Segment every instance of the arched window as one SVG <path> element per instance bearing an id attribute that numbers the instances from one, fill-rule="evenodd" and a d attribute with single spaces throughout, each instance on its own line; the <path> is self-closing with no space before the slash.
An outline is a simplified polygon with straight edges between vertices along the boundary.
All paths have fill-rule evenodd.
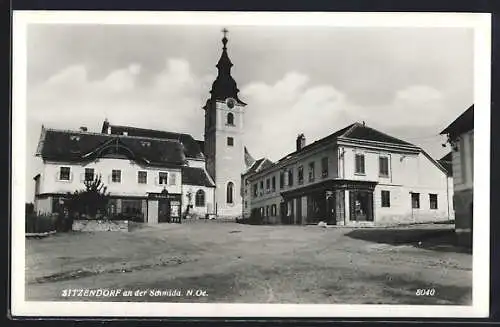
<path id="1" fill-rule="evenodd" d="M 201 207 L 205 206 L 205 192 L 201 189 L 197 191 L 195 197 L 195 203 L 196 207 Z"/>
<path id="2" fill-rule="evenodd" d="M 228 113 L 227 116 L 227 125 L 234 125 L 234 117 L 233 113 Z"/>
<path id="3" fill-rule="evenodd" d="M 230 181 L 227 185 L 227 189 L 226 200 L 227 203 L 232 204 L 233 202 L 233 194 L 234 184 L 231 182 Z"/>

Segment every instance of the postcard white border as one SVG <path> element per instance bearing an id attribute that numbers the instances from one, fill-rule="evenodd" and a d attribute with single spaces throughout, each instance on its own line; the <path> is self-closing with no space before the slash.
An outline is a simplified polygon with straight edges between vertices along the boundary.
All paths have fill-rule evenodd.
<path id="1" fill-rule="evenodd" d="M 490 133 L 490 107 L 491 15 L 484 13 L 302 13 L 204 12 L 151 12 L 33 11 L 13 11 L 13 101 L 12 120 L 13 126 L 12 143 L 12 252 L 12 282 L 11 311 L 13 316 L 55 316 L 59 317 L 86 316 L 116 317 L 121 316 L 150 317 L 449 317 L 465 318 L 470 317 L 487 317 L 489 313 L 489 254 L 490 248 L 489 237 Z M 224 303 L 202 304 L 130 303 L 86 302 L 25 302 L 25 255 L 24 214 L 26 167 L 25 157 L 26 135 L 27 25 L 32 23 L 49 24 L 118 24 L 159 25 L 195 25 L 242 26 L 247 25 L 379 27 L 467 27 L 475 30 L 474 55 L 474 85 L 475 125 L 480 127 L 475 129 L 475 174 L 474 211 L 475 225 L 473 239 L 473 304 L 469 306 L 423 305 L 349 305 L 327 304 L 228 304 Z"/>

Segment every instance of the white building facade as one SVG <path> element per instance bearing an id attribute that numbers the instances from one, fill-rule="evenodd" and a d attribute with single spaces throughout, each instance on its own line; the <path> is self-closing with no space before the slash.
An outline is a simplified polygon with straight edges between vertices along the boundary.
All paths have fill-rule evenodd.
<path id="1" fill-rule="evenodd" d="M 474 173 L 474 105 L 472 105 L 461 115 L 445 129 L 440 133 L 447 135 L 450 144 L 452 148 L 452 166 L 454 186 L 454 194 L 453 201 L 455 212 L 455 229 L 461 243 L 468 245 L 472 244 L 473 214 L 473 195 Z"/>
<path id="2" fill-rule="evenodd" d="M 251 189 L 250 200 L 251 214 L 261 217 L 264 222 L 292 224 L 315 224 L 322 221 L 332 225 L 365 225 L 413 223 L 448 220 L 450 219 L 448 177 L 444 168 L 420 148 L 367 127 L 363 124 L 355 123 L 333 134 L 306 146 L 304 135 L 298 137 L 296 150 L 270 167 L 246 177 Z"/>
<path id="3" fill-rule="evenodd" d="M 180 221 L 190 202 L 186 200 L 188 192 L 193 193 L 193 211 L 201 216 L 209 214 L 214 202 L 214 185 L 203 165 L 197 164 L 203 160 L 195 159 L 187 159 L 186 154 L 190 154 L 179 140 L 154 138 L 128 135 L 128 133 L 112 134 L 112 127 L 106 126 L 105 133 L 91 133 L 84 131 L 72 131 L 48 129 L 42 128 L 37 154 L 43 162 L 41 170 L 35 177 L 35 211 L 39 213 L 61 212 L 64 208 L 64 203 L 76 191 L 85 190 L 85 181 L 91 181 L 99 177 L 105 187 L 110 199 L 107 210 L 103 215 L 117 215 L 143 222 L 155 223 Z"/>

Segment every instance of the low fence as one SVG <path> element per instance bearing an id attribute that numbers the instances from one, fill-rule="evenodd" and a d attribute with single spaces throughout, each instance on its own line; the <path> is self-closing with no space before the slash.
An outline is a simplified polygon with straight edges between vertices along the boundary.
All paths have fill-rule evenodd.
<path id="1" fill-rule="evenodd" d="M 25 234 L 44 234 L 51 233 L 56 231 L 58 226 L 58 214 L 36 214 L 32 213 L 27 215 L 25 221 Z"/>

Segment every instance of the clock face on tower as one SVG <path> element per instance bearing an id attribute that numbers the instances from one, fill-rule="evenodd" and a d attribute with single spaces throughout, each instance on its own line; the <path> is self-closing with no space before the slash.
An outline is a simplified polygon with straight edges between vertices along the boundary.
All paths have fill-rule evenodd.
<path id="1" fill-rule="evenodd" d="M 226 100 L 226 104 L 229 109 L 235 108 L 234 107 L 236 103 L 236 100 L 232 98 L 227 98 Z"/>

